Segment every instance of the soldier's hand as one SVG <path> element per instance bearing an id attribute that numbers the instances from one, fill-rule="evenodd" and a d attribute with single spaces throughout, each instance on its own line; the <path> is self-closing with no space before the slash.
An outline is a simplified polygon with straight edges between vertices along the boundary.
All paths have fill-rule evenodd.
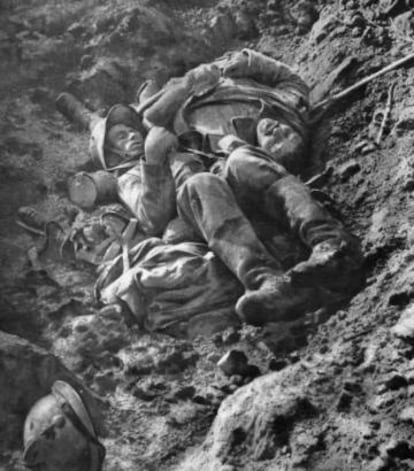
<path id="1" fill-rule="evenodd" d="M 248 76 L 249 62 L 249 54 L 245 51 L 241 51 L 234 54 L 223 64 L 222 69 L 222 73 L 224 77 L 237 78 L 244 77 Z"/>
<path id="2" fill-rule="evenodd" d="M 213 88 L 218 82 L 221 76 L 220 70 L 215 63 L 210 64 L 202 64 L 194 69 L 193 69 L 186 74 L 190 83 L 192 93 L 197 96 L 202 95 Z"/>
<path id="3" fill-rule="evenodd" d="M 160 165 L 165 162 L 171 152 L 176 150 L 178 146 L 178 140 L 176 136 L 165 128 L 154 126 L 149 132 L 145 141 L 145 159 L 147 163 L 154 165 Z"/>

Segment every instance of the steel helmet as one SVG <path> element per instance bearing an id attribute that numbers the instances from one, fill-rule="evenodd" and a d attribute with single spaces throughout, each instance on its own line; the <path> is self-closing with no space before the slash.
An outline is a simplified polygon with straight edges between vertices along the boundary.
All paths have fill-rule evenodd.
<path id="1" fill-rule="evenodd" d="M 109 111 L 105 118 L 96 119 L 96 124 L 92 127 L 89 147 L 89 151 L 93 162 L 99 167 L 104 169 L 108 169 L 105 158 L 105 142 L 107 133 L 109 128 L 117 124 L 124 124 L 130 126 L 138 131 L 145 137 L 146 131 L 142 123 L 141 117 L 136 112 L 132 106 L 121 104 L 115 104 Z"/>
<path id="2" fill-rule="evenodd" d="M 24 452 L 23 457 L 25 465 L 29 468 L 34 468 L 40 471 L 100 471 L 105 454 L 105 448 L 98 440 L 91 418 L 82 399 L 73 387 L 63 381 L 56 381 L 53 385 L 50 394 L 38 400 L 29 412 L 24 425 Z"/>

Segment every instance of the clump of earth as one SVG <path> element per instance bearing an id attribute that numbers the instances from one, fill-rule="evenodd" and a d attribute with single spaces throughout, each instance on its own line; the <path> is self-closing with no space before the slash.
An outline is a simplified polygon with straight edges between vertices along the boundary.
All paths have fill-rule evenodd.
<path id="1" fill-rule="evenodd" d="M 375 79 L 331 106 L 324 116 L 316 116 L 309 176 L 330 199 L 331 208 L 338 210 L 347 226 L 363 240 L 367 284 L 348 304 L 335 312 L 317 312 L 297 335 L 296 342 L 288 343 L 288 329 L 276 332 L 245 326 L 239 331 L 230 328 L 209 338 L 177 339 L 160 334 L 146 334 L 114 314 L 100 314 L 93 296 L 94 270 L 85 264 L 50 259 L 39 269 L 30 257 L 31 247 L 41 245 L 41 237 L 33 237 L 15 223 L 18 207 L 31 205 L 46 217 L 64 223 L 80 213 L 68 199 L 66 181 L 88 162 L 88 134 L 64 118 L 55 108 L 55 99 L 62 90 L 72 93 L 92 110 L 104 114 L 114 102 L 133 102 L 138 88 L 149 77 L 160 83 L 229 51 L 249 46 L 292 65 L 310 85 L 314 104 L 411 53 L 413 36 L 412 1 L 213 0 L 101 2 L 97 0 L 70 2 L 28 0 L 6 1 L 1 4 L 0 69 L 0 157 L 0 246 L 2 290 L 0 300 L 0 468 L 7 470 L 22 470 L 22 429 L 25 416 L 35 400 L 46 393 L 57 376 L 87 386 L 93 393 L 104 419 L 98 428 L 107 451 L 104 470 L 210 471 L 321 470 L 414 470 L 414 359 L 414 213 L 412 201 L 414 186 L 414 70 L 412 61 Z M 388 118 L 378 138 L 391 84 L 395 88 Z"/>

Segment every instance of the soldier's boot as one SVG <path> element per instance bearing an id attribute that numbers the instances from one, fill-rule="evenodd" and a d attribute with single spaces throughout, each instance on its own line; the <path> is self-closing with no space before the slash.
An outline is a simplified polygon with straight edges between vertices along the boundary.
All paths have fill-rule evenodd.
<path id="1" fill-rule="evenodd" d="M 296 319 L 313 310 L 320 306 L 320 299 L 317 291 L 311 287 L 297 286 L 293 286 L 291 278 L 285 275 L 268 272 L 261 275 L 256 281 L 256 287 L 248 288 L 245 293 L 238 301 L 236 305 L 236 312 L 247 323 L 258 326 L 271 322 L 276 322 Z"/>
<path id="2" fill-rule="evenodd" d="M 340 293 L 353 293 L 361 286 L 363 278 L 362 270 L 363 258 L 358 239 L 347 231 L 341 222 L 333 217 L 325 207 L 313 198 L 311 192 L 300 180 L 292 176 L 288 176 L 279 180 L 268 189 L 266 196 L 266 206 L 283 215 L 287 224 L 293 231 L 311 251 L 309 258 L 293 267 L 288 273 L 294 285 L 299 286 L 317 287 Z"/>

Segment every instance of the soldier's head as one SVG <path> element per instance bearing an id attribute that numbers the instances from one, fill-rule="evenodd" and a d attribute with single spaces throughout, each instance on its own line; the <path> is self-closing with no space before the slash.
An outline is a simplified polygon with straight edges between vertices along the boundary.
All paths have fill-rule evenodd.
<path id="1" fill-rule="evenodd" d="M 259 120 L 256 129 L 258 145 L 267 152 L 274 157 L 292 173 L 297 174 L 302 171 L 305 160 L 305 137 L 293 127 L 283 121 L 276 119 L 267 117 Z"/>
<path id="2" fill-rule="evenodd" d="M 51 393 L 38 400 L 33 406 L 26 419 L 24 427 L 24 463 L 27 468 L 42 471 L 101 471 L 106 449 L 98 440 L 91 417 L 83 401 L 76 391 L 67 383 L 63 381 L 56 381 L 52 387 Z"/>
<path id="3" fill-rule="evenodd" d="M 105 169 L 114 167 L 130 161 L 138 160 L 144 156 L 144 143 L 146 132 L 140 117 L 131 106 L 119 104 L 112 107 L 109 111 L 106 117 L 97 122 L 92 131 L 91 135 L 90 150 L 93 160 L 101 167 Z"/>
<path id="4" fill-rule="evenodd" d="M 295 156 L 304 151 L 304 141 L 302 135 L 289 125 L 276 119 L 268 118 L 262 118 L 257 125 L 257 138 L 259 146 L 272 155 L 282 158 L 290 156 Z"/>

